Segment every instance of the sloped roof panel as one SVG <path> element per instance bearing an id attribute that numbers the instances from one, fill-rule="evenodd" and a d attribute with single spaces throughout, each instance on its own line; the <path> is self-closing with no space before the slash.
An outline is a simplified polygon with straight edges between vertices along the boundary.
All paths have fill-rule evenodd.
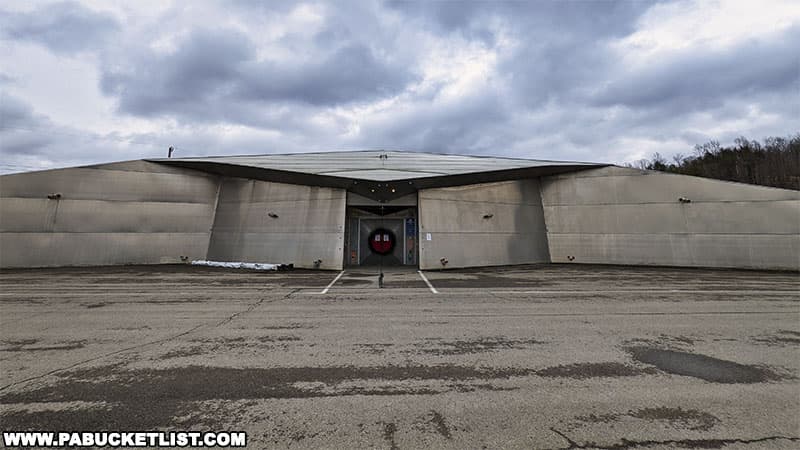
<path id="1" fill-rule="evenodd" d="M 205 164 L 219 164 L 252 168 L 283 171 L 370 181 L 391 181 L 437 177 L 530 168 L 574 166 L 585 166 L 589 167 L 599 165 L 593 163 L 567 162 L 510 158 L 469 156 L 412 152 L 384 151 L 356 151 L 347 152 L 280 154 L 160 159 L 154 161 L 180 165 L 184 162 L 188 165 Z"/>
<path id="2" fill-rule="evenodd" d="M 332 171 L 323 172 L 322 174 L 326 175 L 357 179 L 380 181 L 390 181 L 412 179 L 439 176 L 442 174 L 429 172 L 421 172 L 405 170 L 387 169 L 362 169 L 360 170 Z"/>

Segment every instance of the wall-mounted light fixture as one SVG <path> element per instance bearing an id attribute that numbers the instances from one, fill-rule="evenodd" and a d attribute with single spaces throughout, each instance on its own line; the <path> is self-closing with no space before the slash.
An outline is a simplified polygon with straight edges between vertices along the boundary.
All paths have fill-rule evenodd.
<path id="1" fill-rule="evenodd" d="M 279 217 L 276 213 L 272 212 L 268 212 L 268 216 L 274 219 Z"/>
<path id="2" fill-rule="evenodd" d="M 679 197 L 678 201 L 681 203 L 691 203 L 691 199 L 684 197 Z"/>
<path id="3" fill-rule="evenodd" d="M 442 266 L 446 266 L 449 262 L 447 258 L 443 257 L 439 259 Z"/>
<path id="4" fill-rule="evenodd" d="M 61 199 L 62 195 L 61 193 L 52 193 L 47 195 L 47 198 L 53 200 L 57 200 Z"/>
<path id="5" fill-rule="evenodd" d="M 321 266 L 322 260 L 320 259 L 316 259 L 318 260 L 313 261 L 313 264 L 314 268 L 319 268 Z"/>
<path id="6" fill-rule="evenodd" d="M 485 219 L 489 219 L 493 217 L 493 214 L 491 213 L 487 213 L 483 215 L 484 220 Z"/>

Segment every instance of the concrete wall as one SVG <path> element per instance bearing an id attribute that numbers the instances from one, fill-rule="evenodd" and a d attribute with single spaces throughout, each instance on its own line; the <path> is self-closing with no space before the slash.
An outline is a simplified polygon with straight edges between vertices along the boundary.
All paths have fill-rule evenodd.
<path id="1" fill-rule="evenodd" d="M 800 270 L 800 192 L 692 177 L 616 167 L 609 167 L 542 178 L 542 196 L 552 262 L 716 267 Z M 679 203 L 679 197 L 691 198 L 691 203 Z"/>
<path id="2" fill-rule="evenodd" d="M 446 258 L 449 262 L 445 267 L 449 268 L 460 267 L 504 265 L 543 262 L 550 262 L 538 179 L 528 179 L 466 186 L 428 189 L 419 191 L 420 269 L 432 269 L 443 268 L 439 258 Z M 483 218 L 487 214 L 491 214 L 492 218 Z M 426 240 L 429 233 L 432 240 Z"/>
<path id="3" fill-rule="evenodd" d="M 183 256 L 199 259 L 206 257 L 219 182 L 216 177 L 185 169 L 171 168 L 141 160 L 94 166 L 0 176 L 0 267 L 28 267 L 176 263 Z M 61 193 L 61 199 L 48 199 L 48 194 Z"/>
<path id="4" fill-rule="evenodd" d="M 225 178 L 222 183 L 208 256 L 210 260 L 276 263 L 292 263 L 297 267 L 312 268 L 315 260 L 322 260 L 321 269 L 341 269 L 343 262 L 343 244 L 345 217 L 346 192 L 342 189 L 304 186 L 234 178 Z M 271 211 L 277 218 L 269 217 Z"/>

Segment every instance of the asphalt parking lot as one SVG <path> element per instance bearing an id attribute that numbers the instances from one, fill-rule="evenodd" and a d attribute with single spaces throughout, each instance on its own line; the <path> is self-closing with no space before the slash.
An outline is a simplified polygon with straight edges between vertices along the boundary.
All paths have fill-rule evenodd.
<path id="1" fill-rule="evenodd" d="M 319 271 L 257 272 L 184 266 L 144 266 L 0 271 L 0 424 L 3 430 L 245 430 L 253 448 L 608 448 L 797 448 L 800 444 L 800 282 L 798 273 L 567 265 L 536 265 L 493 269 L 441 271 L 387 270 L 381 290 L 375 268 L 353 268 L 340 273 Z"/>

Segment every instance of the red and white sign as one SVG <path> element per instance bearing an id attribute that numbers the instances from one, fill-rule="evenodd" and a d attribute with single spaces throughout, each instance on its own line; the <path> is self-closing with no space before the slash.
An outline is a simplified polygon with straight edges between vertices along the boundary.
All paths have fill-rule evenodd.
<path id="1" fill-rule="evenodd" d="M 394 235 L 391 231 L 384 229 L 376 229 L 369 235 L 369 248 L 375 253 L 382 255 L 386 255 L 392 252 L 396 243 L 396 239 Z"/>

